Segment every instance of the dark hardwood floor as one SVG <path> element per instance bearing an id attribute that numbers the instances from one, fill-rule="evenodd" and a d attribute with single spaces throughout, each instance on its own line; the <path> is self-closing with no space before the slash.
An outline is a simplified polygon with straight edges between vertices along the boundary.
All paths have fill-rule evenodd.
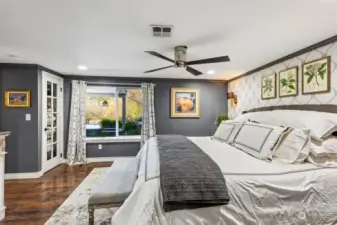
<path id="1" fill-rule="evenodd" d="M 5 181 L 5 195 L 6 217 L 0 224 L 13 225 L 43 225 L 54 212 L 94 168 L 101 167 L 109 167 L 113 162 L 108 163 L 92 163 L 82 166 L 70 167 L 64 164 L 61 165 L 44 174 L 41 178 L 21 180 Z"/>

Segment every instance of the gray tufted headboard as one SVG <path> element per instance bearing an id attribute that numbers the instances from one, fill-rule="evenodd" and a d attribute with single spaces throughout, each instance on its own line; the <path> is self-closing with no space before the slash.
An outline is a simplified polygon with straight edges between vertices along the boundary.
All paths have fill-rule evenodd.
<path id="1" fill-rule="evenodd" d="M 243 114 L 253 112 L 267 111 L 280 110 L 296 110 L 313 111 L 322 112 L 333 113 L 337 113 L 337 105 L 325 104 L 317 105 L 319 104 L 308 104 L 304 105 L 284 105 L 274 106 L 270 106 L 255 108 L 249 110 L 243 111 Z"/>

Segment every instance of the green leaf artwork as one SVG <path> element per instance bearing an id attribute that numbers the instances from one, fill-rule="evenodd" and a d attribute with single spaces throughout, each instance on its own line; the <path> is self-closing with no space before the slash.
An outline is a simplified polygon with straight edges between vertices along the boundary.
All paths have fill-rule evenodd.
<path id="1" fill-rule="evenodd" d="M 270 95 L 271 94 L 273 89 L 273 85 L 272 78 L 267 77 L 263 79 L 263 83 L 264 82 L 262 87 L 263 91 L 263 95 L 264 94 Z"/>
<path id="2" fill-rule="evenodd" d="M 306 83 L 309 84 L 312 82 L 315 82 L 317 86 L 320 86 L 319 79 L 324 80 L 326 76 L 327 70 L 327 64 L 326 62 L 324 63 L 316 63 L 306 66 L 306 71 L 304 74 L 306 77 Z"/>
<path id="3" fill-rule="evenodd" d="M 271 99 L 276 97 L 276 74 L 272 74 L 274 75 L 264 76 L 262 77 L 261 82 L 261 98 L 264 99 Z"/>
<path id="4" fill-rule="evenodd" d="M 288 96 L 293 94 L 297 94 L 297 89 L 296 91 L 297 84 L 296 86 L 297 74 L 297 68 L 293 68 L 286 71 L 280 72 L 280 86 L 281 84 L 280 91 L 281 91 L 280 96 Z"/>

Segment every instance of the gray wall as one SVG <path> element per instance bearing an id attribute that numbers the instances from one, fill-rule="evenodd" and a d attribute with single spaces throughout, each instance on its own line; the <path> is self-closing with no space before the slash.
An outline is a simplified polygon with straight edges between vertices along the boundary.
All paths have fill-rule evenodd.
<path id="1" fill-rule="evenodd" d="M 13 132 L 7 139 L 7 145 L 6 150 L 8 153 L 5 158 L 5 173 L 38 172 L 41 168 L 41 160 L 39 152 L 38 123 L 38 67 L 34 65 L 4 65 L 0 64 L 0 91 L 1 95 L 0 102 L 0 130 Z M 31 90 L 31 108 L 5 108 L 3 95 L 6 90 Z M 31 114 L 31 121 L 25 121 L 25 114 Z"/>
<path id="2" fill-rule="evenodd" d="M 78 79 L 94 82 L 113 83 L 139 83 L 143 81 L 150 81 L 156 83 L 155 100 L 155 105 L 157 128 L 157 134 L 168 134 L 172 133 L 190 136 L 200 136 L 211 135 L 215 128 L 214 123 L 216 115 L 227 111 L 227 100 L 225 97 L 227 90 L 227 85 L 223 83 L 195 80 L 182 80 L 160 79 L 144 80 L 146 79 L 127 79 L 104 77 L 84 77 L 64 76 L 64 94 L 65 142 L 67 142 L 67 138 L 69 119 L 69 114 L 71 95 L 71 80 Z M 12 133 L 7 140 L 7 151 L 5 167 L 5 173 L 11 173 L 36 172 L 41 170 L 41 142 L 40 138 L 42 133 L 41 123 L 42 119 L 40 102 L 41 102 L 41 70 L 46 70 L 53 73 L 53 71 L 34 65 L 10 64 L 0 64 L 0 93 L 4 93 L 7 90 L 31 90 L 31 108 L 5 108 L 4 103 L 4 98 L 0 97 L 0 131 L 11 131 Z M 201 92 L 201 117 L 198 119 L 171 119 L 169 116 L 169 107 L 170 87 L 188 87 L 199 88 Z M 107 157 L 130 156 L 136 155 L 140 148 L 140 143 L 112 143 L 110 144 L 104 144 L 102 150 L 98 150 L 97 144 L 88 144 L 87 149 L 87 157 Z M 31 114 L 31 121 L 25 121 L 25 114 Z"/>
<path id="3" fill-rule="evenodd" d="M 155 80 L 154 83 L 156 84 L 155 93 L 155 102 L 156 124 L 158 134 L 180 134 L 188 136 L 208 136 L 212 135 L 216 127 L 214 123 L 218 114 L 225 113 L 227 112 L 227 100 L 226 96 L 227 90 L 227 84 L 205 81 L 195 81 L 191 80 L 187 81 L 181 80 Z M 177 87 L 198 88 L 200 91 L 200 118 L 197 119 L 193 118 L 170 118 L 170 87 Z"/>
<path id="4" fill-rule="evenodd" d="M 105 143 L 107 144 L 103 144 L 102 149 L 98 151 L 98 144 L 87 144 L 87 157 L 117 157 L 134 156 L 137 154 L 140 148 L 140 143 Z"/>
<path id="5" fill-rule="evenodd" d="M 74 79 L 84 80 L 89 82 L 108 83 L 139 83 L 143 81 L 150 81 L 156 84 L 155 93 L 155 107 L 157 134 L 182 134 L 188 136 L 205 136 L 212 135 L 215 129 L 215 119 L 218 114 L 227 112 L 227 100 L 226 96 L 227 90 L 227 84 L 220 82 L 213 82 L 202 80 L 155 79 L 126 79 L 106 77 L 64 76 L 64 100 L 65 136 L 64 138 L 66 147 L 69 119 L 69 115 L 71 96 L 71 81 Z M 180 87 L 199 88 L 201 95 L 201 104 L 200 119 L 174 119 L 170 118 L 170 87 Z M 123 144 L 117 143 L 111 144 L 103 144 L 103 150 L 98 150 L 97 144 L 88 144 L 88 148 L 87 157 L 104 157 L 127 156 L 136 155 L 139 150 L 139 143 L 125 143 Z"/>

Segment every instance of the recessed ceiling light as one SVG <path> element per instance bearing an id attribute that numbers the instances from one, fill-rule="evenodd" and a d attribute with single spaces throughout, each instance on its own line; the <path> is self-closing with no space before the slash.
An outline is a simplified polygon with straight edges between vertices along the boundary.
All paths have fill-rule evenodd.
<path id="1" fill-rule="evenodd" d="M 88 67 L 84 65 L 80 65 L 76 68 L 78 68 L 78 70 L 85 71 L 89 68 Z"/>
<path id="2" fill-rule="evenodd" d="M 214 70 L 210 70 L 206 72 L 208 73 L 207 74 L 211 75 L 216 73 L 215 72 Z"/>

